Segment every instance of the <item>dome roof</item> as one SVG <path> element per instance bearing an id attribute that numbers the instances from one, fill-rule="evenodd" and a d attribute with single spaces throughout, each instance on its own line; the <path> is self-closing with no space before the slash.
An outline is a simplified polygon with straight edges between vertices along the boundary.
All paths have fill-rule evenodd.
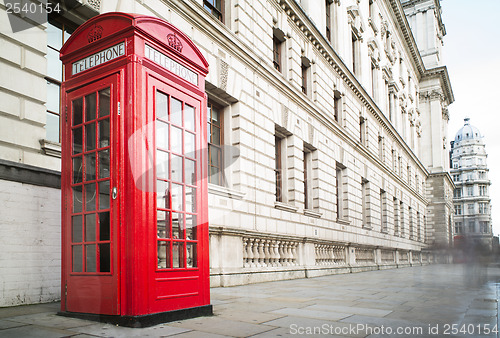
<path id="1" fill-rule="evenodd" d="M 470 125 L 470 117 L 469 119 L 468 117 L 464 119 L 464 125 L 456 134 L 455 138 L 455 142 L 466 140 L 480 139 L 483 137 L 482 136 L 479 130 L 474 126 Z"/>

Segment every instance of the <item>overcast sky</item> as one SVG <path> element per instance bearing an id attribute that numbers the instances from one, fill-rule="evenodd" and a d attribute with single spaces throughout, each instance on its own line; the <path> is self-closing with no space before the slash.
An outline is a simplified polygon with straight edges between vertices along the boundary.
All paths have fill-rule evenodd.
<path id="1" fill-rule="evenodd" d="M 464 117 L 471 117 L 470 123 L 478 128 L 483 135 L 488 155 L 487 163 L 492 184 L 490 191 L 492 206 L 493 234 L 500 234 L 500 158 L 500 110 L 499 106 L 500 86 L 500 0 L 442 0 L 443 13 L 442 14 L 447 33 L 444 39 L 443 60 L 448 69 L 455 100 L 453 104 L 449 106 L 450 120 L 448 131 L 448 141 L 453 140 L 456 133 L 463 125 Z"/>

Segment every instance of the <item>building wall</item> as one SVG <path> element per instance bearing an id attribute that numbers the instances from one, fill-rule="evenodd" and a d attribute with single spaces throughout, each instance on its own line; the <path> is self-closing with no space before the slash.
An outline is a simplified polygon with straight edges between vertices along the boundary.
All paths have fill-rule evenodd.
<path id="1" fill-rule="evenodd" d="M 0 219 L 0 244 L 2 251 L 0 258 L 0 273 L 2 286 L 0 290 L 0 306 L 7 306 L 55 301 L 60 299 L 61 252 L 60 247 L 60 190 L 56 188 L 51 188 L 4 180 L 0 179 L 0 200 L 2 204 L 2 215 Z"/>
<path id="2" fill-rule="evenodd" d="M 326 40 L 324 12 L 312 2 L 281 0 L 225 0 L 225 22 L 219 21 L 203 9 L 201 0 L 124 2 L 111 0 L 100 3 L 99 12 L 124 11 L 158 16 L 172 23 L 186 33 L 200 49 L 210 64 L 206 85 L 209 98 L 224 107 L 225 185 L 209 185 L 210 246 L 212 286 L 221 286 L 260 281 L 421 264 L 428 259 L 420 254 L 425 247 L 426 232 L 435 225 L 430 213 L 439 212 L 428 208 L 428 170 L 419 156 L 428 149 L 422 147 L 422 118 L 419 106 L 420 81 L 425 69 L 400 3 L 394 0 L 378 1 L 370 8 L 368 2 L 332 1 L 332 40 Z M 14 51 L 1 56 L 2 67 L 12 72 L 12 77 L 21 80 L 1 83 L 2 120 L 10 127 L 0 137 L 2 159 L 58 170 L 59 159 L 47 155 L 44 142 L 45 88 L 43 61 L 47 43 L 43 28 L 33 28 L 35 34 L 8 34 L 10 27 L 4 27 L 2 37 L 5 45 Z M 276 202 L 275 159 L 275 136 L 278 131 L 285 134 L 283 153 L 285 169 L 284 201 Z M 283 32 L 283 72 L 273 69 L 273 29 Z M 310 207 L 305 209 L 303 147 L 311 150 Z M 304 58 L 310 63 L 308 93 L 302 93 L 301 63 Z M 49 249 L 59 245 L 59 224 L 43 240 Z M 342 169 L 340 208 L 342 215 L 337 214 L 336 169 Z M 22 63 L 29 58 L 14 56 L 35 54 L 42 61 L 32 70 Z M 335 91 L 340 94 L 340 118 L 336 122 L 333 114 Z M 353 67 L 352 32 L 357 36 L 355 71 Z M 47 203 L 59 206 L 58 196 L 46 193 Z M 18 84 L 33 79 L 33 89 L 24 90 Z M 36 221 L 37 232 L 43 232 L 45 226 Z M 42 220 L 45 214 L 41 210 L 33 219 Z M 27 102 L 35 105 L 37 109 L 25 109 Z M 53 288 L 58 287 L 59 280 L 51 279 Z M 49 266 L 33 259 L 32 265 Z M 9 225 L 6 221 L 0 229 L 5 232 Z"/>

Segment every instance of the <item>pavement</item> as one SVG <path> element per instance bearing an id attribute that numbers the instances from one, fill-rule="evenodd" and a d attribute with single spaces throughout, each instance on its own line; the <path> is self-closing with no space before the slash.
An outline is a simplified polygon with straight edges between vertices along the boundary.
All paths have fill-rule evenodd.
<path id="1" fill-rule="evenodd" d="M 500 284 L 500 268 L 450 264 L 446 265 L 433 265 L 282 281 L 212 289 L 211 296 L 215 316 L 197 318 L 172 322 L 146 328 L 129 328 L 79 319 L 58 316 L 59 303 L 18 306 L 0 309 L 0 337 L 79 337 L 199 337 L 206 338 L 229 337 L 287 337 L 291 336 L 326 337 L 497 337 Z"/>

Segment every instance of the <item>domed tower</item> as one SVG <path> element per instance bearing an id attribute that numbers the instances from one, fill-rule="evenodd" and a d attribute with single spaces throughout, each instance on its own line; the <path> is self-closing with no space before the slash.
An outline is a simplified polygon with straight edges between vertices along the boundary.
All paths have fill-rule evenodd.
<path id="1" fill-rule="evenodd" d="M 454 208 L 455 212 L 454 221 L 454 235 L 460 238 L 466 238 L 490 248 L 492 243 L 492 229 L 489 190 L 491 183 L 488 177 L 487 159 L 487 155 L 483 138 L 479 130 L 470 124 L 470 118 L 465 118 L 464 125 L 457 133 L 453 142 L 451 142 L 450 161 L 450 172 L 456 187 L 454 191 Z"/>

